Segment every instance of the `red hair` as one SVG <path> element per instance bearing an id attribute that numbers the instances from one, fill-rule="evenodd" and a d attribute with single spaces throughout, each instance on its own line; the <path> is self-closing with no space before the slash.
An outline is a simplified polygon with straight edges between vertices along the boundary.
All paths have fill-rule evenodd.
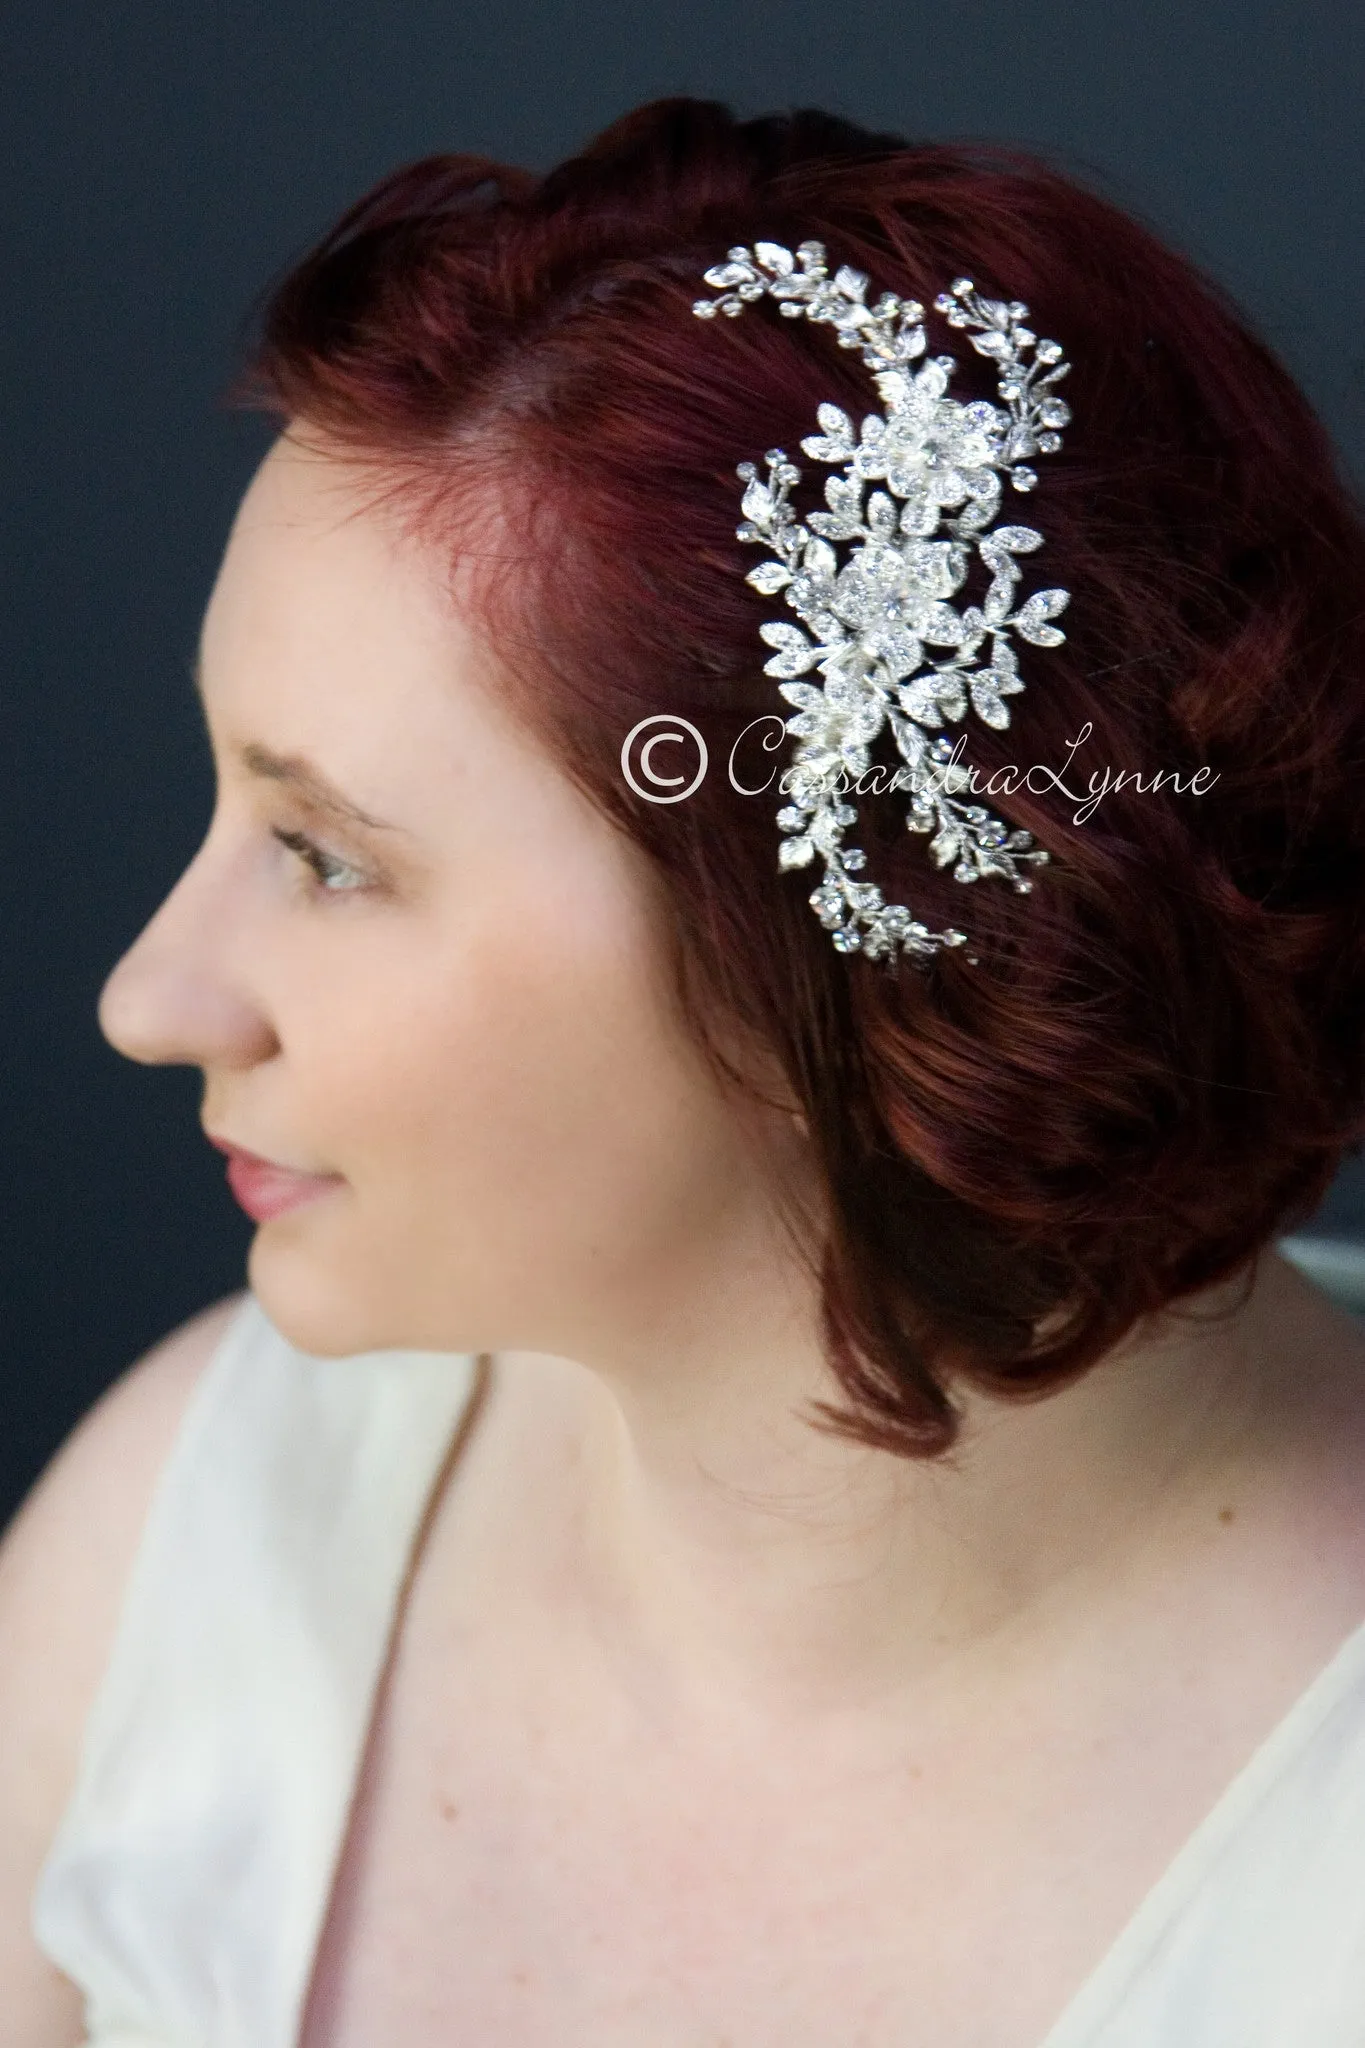
<path id="1" fill-rule="evenodd" d="M 472 156 L 437 156 L 395 173 L 349 212 L 270 297 L 249 390 L 285 420 L 309 422 L 383 474 L 419 529 L 468 559 L 494 492 L 510 547 L 482 562 L 479 603 L 521 713 L 584 790 L 658 865 L 672 909 L 680 992 L 704 1045 L 720 1017 L 772 1048 L 807 1116 L 831 1208 L 821 1259 L 825 1341 L 847 1405 L 822 1412 L 844 1432 L 914 1456 L 941 1453 L 954 1441 L 954 1377 L 999 1394 L 1036 1394 L 1077 1377 L 1141 1319 L 1245 1266 L 1276 1235 L 1308 1218 L 1365 1128 L 1365 531 L 1305 399 L 1220 293 L 1130 218 L 1032 158 L 992 148 L 903 143 L 812 110 L 740 122 L 716 104 L 674 98 L 640 108 L 543 178 Z M 962 924 L 980 965 L 947 951 L 927 969 L 838 954 L 806 903 L 813 873 L 777 874 L 776 784 L 755 800 L 717 771 L 741 733 L 782 705 L 757 630 L 773 608 L 744 582 L 756 556 L 737 541 L 737 462 L 810 434 L 820 401 L 869 410 L 868 372 L 829 333 L 756 304 L 735 322 L 694 319 L 704 271 L 734 243 L 811 238 L 885 288 L 926 303 L 963 271 L 989 293 L 1022 300 L 1073 362 L 1065 450 L 1045 459 L 1028 513 L 1046 533 L 1046 579 L 1072 591 L 1065 646 L 1033 653 L 1008 734 L 973 727 L 967 759 L 982 770 L 1047 763 L 1075 790 L 1096 770 L 1207 772 L 1207 792 L 1112 790 L 1083 823 L 1056 790 L 991 797 L 992 809 L 1052 853 L 1027 897 L 989 879 L 965 891 L 904 830 L 905 797 L 862 799 L 857 833 L 878 883 L 933 928 Z M 686 803 L 655 805 L 634 795 L 620 771 L 624 735 L 651 712 L 682 714 L 706 736 L 712 771 Z M 959 347 L 958 395 L 995 397 L 990 369 Z M 751 736 L 735 759 L 738 780 L 759 785 L 776 765 Z M 956 339 L 930 312 L 931 352 Z"/>

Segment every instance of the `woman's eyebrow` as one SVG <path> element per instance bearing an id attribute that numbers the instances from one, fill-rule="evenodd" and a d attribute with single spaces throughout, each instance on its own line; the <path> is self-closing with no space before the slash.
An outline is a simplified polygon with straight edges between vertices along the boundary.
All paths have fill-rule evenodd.
<path id="1" fill-rule="evenodd" d="M 317 809 L 338 819 L 370 829 L 408 834 L 408 828 L 386 821 L 363 809 L 334 784 L 314 763 L 299 755 L 280 755 L 259 742 L 246 742 L 237 751 L 237 758 L 248 774 L 285 784 Z M 196 661 L 192 667 L 193 681 L 202 706 L 204 701 L 200 663 Z"/>
<path id="2" fill-rule="evenodd" d="M 257 742 L 248 742 L 239 749 L 239 759 L 249 774 L 287 784 L 316 808 L 348 822 L 377 830 L 405 832 L 406 828 L 381 819 L 366 811 L 349 798 L 306 758 L 296 755 L 280 756 Z"/>

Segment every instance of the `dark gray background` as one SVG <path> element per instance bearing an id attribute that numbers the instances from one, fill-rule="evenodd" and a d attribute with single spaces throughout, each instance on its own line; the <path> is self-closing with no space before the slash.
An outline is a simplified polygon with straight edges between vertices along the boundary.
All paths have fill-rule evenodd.
<path id="1" fill-rule="evenodd" d="M 1353 4 L 1256 5 L 1254 0 L 1007 0 L 790 0 L 784 5 L 503 0 L 491 8 L 426 0 L 243 0 L 240 4 L 78 3 L 10 11 L 0 46 L 3 464 L 0 498 L 0 950 L 6 994 L 0 1360 L 0 1523 L 72 1423 L 121 1367 L 185 1316 L 241 1283 L 250 1231 L 198 1129 L 198 1070 L 148 1071 L 120 1060 L 98 1036 L 93 1009 L 103 978 L 197 848 L 212 809 L 212 775 L 186 668 L 234 503 L 266 441 L 264 426 L 219 408 L 252 299 L 364 187 L 398 162 L 443 148 L 478 150 L 544 168 L 640 100 L 677 91 L 720 97 L 749 113 L 805 102 L 918 136 L 1002 138 L 1034 146 L 1141 217 L 1229 286 L 1328 419 L 1351 474 L 1365 482 L 1365 151 L 1365 11 Z M 1365 1240 L 1365 1173 L 1350 1168 L 1328 1201 L 1320 1227 Z"/>

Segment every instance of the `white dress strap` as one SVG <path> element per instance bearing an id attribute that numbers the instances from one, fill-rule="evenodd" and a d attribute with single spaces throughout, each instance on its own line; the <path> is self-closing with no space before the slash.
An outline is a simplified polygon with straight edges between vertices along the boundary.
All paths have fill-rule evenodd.
<path id="1" fill-rule="evenodd" d="M 86 1995 L 87 2048 L 293 2048 L 404 1579 L 429 1498 L 479 1379 L 474 1355 L 396 1350 L 318 1359 L 291 1347 L 248 1294 L 195 1389 L 154 1493 L 123 1601 L 115 1642 L 85 1726 L 77 1780 L 32 1895 L 32 1928 L 39 1946 Z"/>
<path id="2" fill-rule="evenodd" d="M 1365 1624 L 1356 1628 L 1239 1773 L 1148 1894 L 1113 1946 L 1045 2038 L 1040 2048 L 1301 2048 L 1365 2048 Z"/>

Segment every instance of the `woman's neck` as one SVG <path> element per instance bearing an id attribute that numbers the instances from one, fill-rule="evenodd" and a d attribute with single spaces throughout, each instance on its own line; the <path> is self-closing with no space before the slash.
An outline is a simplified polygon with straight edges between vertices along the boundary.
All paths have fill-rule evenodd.
<path id="1" fill-rule="evenodd" d="M 500 1375 L 534 1397 L 513 1402 L 545 1461 L 543 1502 L 558 1520 L 554 1572 L 602 1641 L 672 1695 L 817 1714 L 894 1699 L 963 1660 L 1013 1656 L 1086 1627 L 1117 1594 L 1160 1583 L 1182 1559 L 1203 1555 L 1244 1511 L 1291 1483 L 1293 1471 L 1361 1441 L 1365 1411 L 1365 1337 L 1277 1255 L 1265 1253 L 1251 1295 L 1224 1320 L 1174 1322 L 1156 1335 L 1130 1339 L 1072 1387 L 1023 1405 L 967 1396 L 959 1445 L 946 1461 L 908 1461 L 813 1429 L 802 1412 L 834 1392 L 813 1333 L 812 1304 L 790 1283 L 764 1289 L 762 1261 L 738 1259 L 731 1273 L 688 1295 L 685 1315 L 660 1311 L 593 1353 L 591 1366 L 541 1354 L 500 1355 Z M 1236 1305 L 1245 1291 L 1239 1278 L 1204 1296 L 1200 1310 Z"/>

